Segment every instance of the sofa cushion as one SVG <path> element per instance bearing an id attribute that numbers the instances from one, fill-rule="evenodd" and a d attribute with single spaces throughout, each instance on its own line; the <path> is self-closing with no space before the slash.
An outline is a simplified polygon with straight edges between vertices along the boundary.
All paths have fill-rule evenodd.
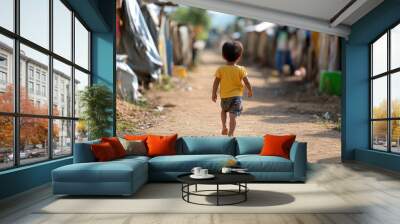
<path id="1" fill-rule="evenodd" d="M 112 147 L 117 158 L 121 158 L 126 156 L 127 155 L 126 151 L 121 143 L 117 137 L 104 137 L 100 139 L 102 140 L 100 141 L 104 142 L 108 142 Z"/>
<path id="2" fill-rule="evenodd" d="M 90 162 L 94 162 L 97 160 L 96 159 L 92 151 L 91 150 L 91 145 L 94 144 L 98 144 L 102 141 L 98 140 L 92 140 L 94 141 L 89 141 L 85 142 L 75 143 L 74 147 L 73 160 L 74 163 L 81 163 Z"/>
<path id="3" fill-rule="evenodd" d="M 272 156 L 249 155 L 239 155 L 235 157 L 238 161 L 241 168 L 247 168 L 249 172 L 292 172 L 293 170 L 293 165 L 292 161 L 289 160 L 282 157 Z"/>
<path id="4" fill-rule="evenodd" d="M 237 143 L 236 146 L 236 155 L 253 154 L 259 154 L 263 146 L 264 142 L 264 141 L 263 137 L 259 136 L 245 136 L 243 137 L 237 137 L 235 138 Z"/>
<path id="5" fill-rule="evenodd" d="M 216 154 L 235 155 L 235 143 L 234 138 L 226 137 L 216 137 L 205 137 L 184 137 L 180 138 L 177 142 L 177 154 L 192 155 L 212 154 Z"/>
<path id="6" fill-rule="evenodd" d="M 139 160 L 137 161 L 147 162 L 151 158 L 146 156 L 131 155 L 130 156 L 126 156 L 126 157 L 115 160 L 112 162 L 119 162 L 117 161 L 122 162 L 120 161 L 124 162 L 128 162 L 128 163 L 132 161 Z"/>
<path id="7" fill-rule="evenodd" d="M 132 181 L 133 173 L 140 172 L 147 172 L 147 163 L 139 159 L 124 159 L 115 161 L 103 162 L 81 163 L 72 164 L 57 168 L 52 172 L 53 176 L 53 181 L 62 182 L 128 182 Z"/>
<path id="8" fill-rule="evenodd" d="M 149 160 L 149 170 L 153 172 L 156 171 L 171 172 L 169 171 L 180 172 L 190 172 L 193 167 L 202 167 L 208 169 L 213 172 L 219 171 L 227 162 L 228 160 L 235 159 L 232 155 L 217 155 L 213 154 L 211 155 L 185 155 L 163 156 L 155 157 Z"/>
<path id="9" fill-rule="evenodd" d="M 176 154 L 176 146 L 177 134 L 176 134 L 169 136 L 149 135 L 146 140 L 146 142 L 148 149 L 148 156 L 155 157 L 155 156 L 174 155 Z"/>
<path id="10" fill-rule="evenodd" d="M 124 135 L 124 138 L 127 140 L 138 140 L 143 141 L 145 142 L 148 136 L 149 135 Z"/>
<path id="11" fill-rule="evenodd" d="M 93 144 L 91 145 L 91 149 L 96 159 L 96 161 L 102 162 L 106 161 L 110 161 L 118 158 L 115 151 L 112 146 L 109 142 L 104 142 L 97 144 Z"/>
<path id="12" fill-rule="evenodd" d="M 261 150 L 260 155 L 265 156 L 278 156 L 290 159 L 290 149 L 296 138 L 296 135 L 279 135 L 281 136 L 276 135 L 272 135 L 266 134 L 264 137 L 264 144 L 262 149 Z"/>
<path id="13" fill-rule="evenodd" d="M 123 138 L 119 138 L 120 141 L 126 151 L 127 156 L 132 155 L 144 156 L 147 155 L 147 149 L 146 144 L 144 141 L 138 140 L 127 140 Z"/>

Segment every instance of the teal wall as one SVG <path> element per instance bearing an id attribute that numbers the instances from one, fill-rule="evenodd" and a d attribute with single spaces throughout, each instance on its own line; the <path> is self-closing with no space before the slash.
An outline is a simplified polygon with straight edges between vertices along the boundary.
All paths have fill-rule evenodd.
<path id="1" fill-rule="evenodd" d="M 72 163 L 72 157 L 57 160 L 47 161 L 45 162 L 17 168 L 15 169 L 3 171 L 0 174 L 0 199 L 22 192 L 41 185 L 48 183 L 51 179 L 51 171 L 56 168 L 62 166 L 67 165 Z"/>
<path id="2" fill-rule="evenodd" d="M 112 33 L 93 33 L 91 38 L 92 42 L 92 67 L 93 77 L 92 79 L 93 83 L 99 83 L 104 84 L 110 88 L 113 93 L 114 103 L 113 116 L 112 120 L 114 125 L 110 129 L 110 134 L 115 135 L 116 117 L 116 102 L 115 75 L 115 65 L 114 40 L 115 35 Z"/>
<path id="3" fill-rule="evenodd" d="M 91 41 L 92 45 L 91 55 L 92 59 L 91 69 L 93 74 L 92 79 L 93 83 L 102 83 L 107 85 L 112 92 L 115 99 L 115 44 L 115 0 L 67 0 L 73 9 L 90 29 L 92 33 Z M 62 159 L 54 160 L 0 172 L 0 199 L 16 194 L 47 183 L 51 180 L 51 171 L 56 168 L 62 166 L 72 163 L 72 157 Z M 115 133 L 115 104 L 114 109 L 113 124 L 109 131 Z"/>
<path id="4" fill-rule="evenodd" d="M 393 170 L 399 170 L 400 164 L 399 156 L 369 150 L 370 135 L 369 110 L 370 101 L 369 92 L 369 44 L 378 36 L 384 32 L 390 27 L 400 21 L 400 0 L 386 0 L 376 8 L 361 19 L 351 27 L 351 33 L 348 40 L 342 40 L 344 73 L 345 77 L 343 84 L 343 92 L 342 113 L 343 117 L 342 130 L 342 160 L 355 160 Z"/>
<path id="5" fill-rule="evenodd" d="M 80 18 L 84 21 L 87 26 L 90 27 L 91 31 L 98 32 L 110 32 L 114 24 L 110 23 L 111 18 L 105 18 L 110 15 L 103 16 L 105 15 L 104 9 L 115 9 L 115 0 L 66 0 L 67 3 L 72 7 L 74 11 L 78 13 Z"/>
<path id="6" fill-rule="evenodd" d="M 368 44 L 355 44 L 349 41 L 348 41 L 343 49 L 344 55 L 344 69 L 345 81 L 343 86 L 344 94 L 342 113 L 344 117 L 342 127 L 342 160 L 354 160 L 354 148 L 369 148 L 369 73 Z"/>
<path id="7" fill-rule="evenodd" d="M 400 155 L 384 152 L 367 150 L 363 149 L 356 149 L 355 152 L 355 160 L 358 161 L 369 164 L 370 165 L 387 169 L 398 172 L 400 172 Z"/>

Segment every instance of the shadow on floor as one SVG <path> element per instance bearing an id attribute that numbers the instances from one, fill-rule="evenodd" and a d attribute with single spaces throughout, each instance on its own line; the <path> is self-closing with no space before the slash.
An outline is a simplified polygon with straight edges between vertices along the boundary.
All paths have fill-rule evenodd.
<path id="1" fill-rule="evenodd" d="M 333 138 L 335 139 L 340 138 L 340 132 L 332 129 L 328 129 L 328 130 L 321 131 L 316 133 L 310 134 L 305 135 L 305 136 L 310 137 L 327 138 Z M 332 134 L 335 133 L 336 133 L 336 135 Z"/>
<path id="2" fill-rule="evenodd" d="M 283 123 L 281 124 L 290 123 L 309 122 L 316 119 L 312 117 L 312 116 L 308 114 L 304 114 L 296 113 L 292 112 L 284 106 L 278 105 L 274 104 L 276 105 L 265 105 L 253 107 L 244 108 L 243 115 L 255 115 L 264 117 L 266 117 L 262 120 L 267 123 Z"/>
<path id="3" fill-rule="evenodd" d="M 236 205 L 234 206 L 249 207 L 256 207 L 271 206 L 275 206 L 289 204 L 295 201 L 294 197 L 288 194 L 279 192 L 269 191 L 254 190 L 250 190 L 248 193 L 248 200 L 242 203 Z M 228 197 L 221 197 L 220 202 L 223 203 L 228 203 L 240 200 L 242 196 L 230 196 Z M 212 193 L 211 196 L 207 197 L 206 201 L 211 204 L 216 204 L 216 193 Z"/>

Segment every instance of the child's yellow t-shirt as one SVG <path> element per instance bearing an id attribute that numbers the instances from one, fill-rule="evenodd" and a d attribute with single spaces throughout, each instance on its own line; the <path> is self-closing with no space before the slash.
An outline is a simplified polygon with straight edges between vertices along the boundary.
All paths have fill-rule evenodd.
<path id="1" fill-rule="evenodd" d="M 247 72 L 245 68 L 243 66 L 235 65 L 225 65 L 218 68 L 215 74 L 216 77 L 220 79 L 220 97 L 223 98 L 227 98 L 237 96 L 242 96 L 243 94 L 243 86 L 242 79 L 247 76 Z"/>

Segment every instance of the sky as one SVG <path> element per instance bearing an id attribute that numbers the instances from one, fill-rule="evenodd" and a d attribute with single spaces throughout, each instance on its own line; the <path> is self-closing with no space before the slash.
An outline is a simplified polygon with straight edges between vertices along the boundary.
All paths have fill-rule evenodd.
<path id="1" fill-rule="evenodd" d="M 392 49 L 391 52 L 392 56 L 391 57 L 391 61 L 392 69 L 399 67 L 400 67 L 400 25 L 399 23 L 391 32 L 391 41 L 392 39 L 391 48 Z M 395 40 L 397 41 L 392 41 Z"/>
<path id="2" fill-rule="evenodd" d="M 48 49 L 49 41 L 49 9 L 48 0 L 20 0 L 20 12 L 21 16 L 20 20 L 20 35 Z M 58 0 L 53 0 L 54 27 L 53 38 L 54 45 L 53 50 L 58 54 L 66 58 L 71 60 L 71 29 L 72 31 L 71 19 L 72 13 Z M 76 48 L 75 56 L 76 63 L 87 69 L 88 67 L 88 33 L 77 19 L 75 23 L 76 29 Z M 12 31 L 13 29 L 13 0 L 0 0 L 0 25 Z M 26 46 L 21 45 L 21 48 L 27 56 L 32 58 L 44 64 L 48 64 L 48 57 L 45 55 Z M 0 35 L 0 41 L 5 39 L 7 39 Z M 60 66 L 61 68 L 66 66 Z"/>
<path id="3" fill-rule="evenodd" d="M 214 11 L 208 10 L 207 11 L 208 13 L 211 18 L 211 27 L 214 28 L 224 28 L 229 25 L 235 20 L 236 16 L 230 14 L 226 14 Z M 164 9 L 168 12 L 171 12 L 177 9 L 176 8 L 176 7 L 168 7 Z M 189 6 L 180 5 L 178 7 L 187 7 Z"/>
<path id="4" fill-rule="evenodd" d="M 211 17 L 211 27 L 214 28 L 220 28 L 224 29 L 225 28 L 229 25 L 235 20 L 236 16 L 213 11 L 208 11 L 208 12 Z"/>

